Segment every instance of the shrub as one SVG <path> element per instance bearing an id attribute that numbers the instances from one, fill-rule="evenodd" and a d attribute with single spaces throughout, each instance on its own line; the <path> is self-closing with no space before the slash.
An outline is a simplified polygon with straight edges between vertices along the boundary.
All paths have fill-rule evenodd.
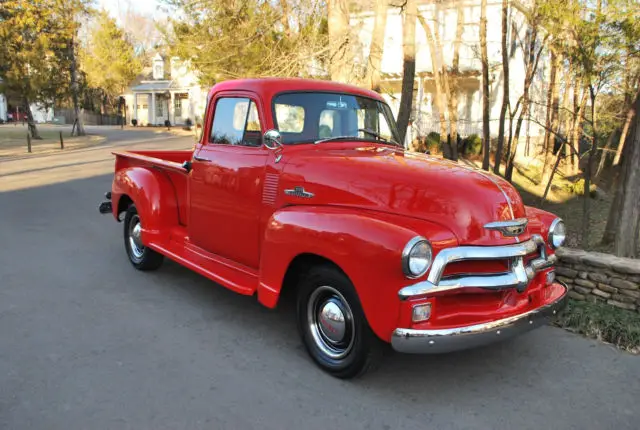
<path id="1" fill-rule="evenodd" d="M 191 119 L 189 118 L 188 117 L 185 121 L 185 126 L 190 127 L 194 124 L 193 123 Z"/>
<path id="2" fill-rule="evenodd" d="M 463 140 L 463 145 L 465 149 L 466 147 L 465 153 L 472 155 L 479 155 L 482 151 L 482 141 L 481 137 L 476 134 L 471 134 Z"/>
<path id="3" fill-rule="evenodd" d="M 436 132 L 431 132 L 427 135 L 426 140 L 426 145 L 427 149 L 433 153 L 440 152 L 442 151 L 442 149 L 440 141 L 440 134 Z"/>

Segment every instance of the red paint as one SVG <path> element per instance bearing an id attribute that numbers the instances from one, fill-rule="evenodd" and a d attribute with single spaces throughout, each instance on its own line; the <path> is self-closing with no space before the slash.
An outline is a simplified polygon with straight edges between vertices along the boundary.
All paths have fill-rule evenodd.
<path id="1" fill-rule="evenodd" d="M 400 148 L 380 143 L 356 141 L 337 141 L 318 144 L 286 145 L 277 153 L 266 148 L 208 144 L 216 98 L 225 95 L 243 96 L 255 102 L 260 118 L 262 134 L 274 126 L 270 100 L 281 91 L 326 91 L 359 95 L 383 101 L 377 93 L 346 85 L 329 82 L 292 79 L 263 79 L 222 82 L 211 89 L 202 140 L 192 151 L 153 151 L 117 152 L 112 194 L 114 216 L 118 216 L 120 199 L 124 196 L 136 203 L 143 225 L 143 243 L 226 287 L 242 294 L 257 295 L 259 301 L 270 308 L 276 306 L 287 269 L 295 258 L 309 253 L 328 259 L 341 268 L 354 284 L 372 330 L 387 342 L 395 327 L 446 328 L 491 321 L 514 315 L 552 301 L 564 291 L 560 284 L 544 285 L 545 273 L 539 273 L 524 293 L 475 291 L 445 293 L 427 300 L 432 302 L 432 318 L 425 323 L 411 324 L 411 306 L 422 301 L 400 302 L 397 291 L 420 280 L 408 280 L 401 271 L 401 253 L 405 243 L 418 234 L 431 240 L 434 256 L 443 248 L 462 245 L 500 245 L 516 243 L 514 239 L 482 227 L 488 222 L 525 217 L 530 221 L 520 240 L 539 234 L 546 239 L 554 215 L 524 205 L 517 191 L 503 179 L 434 157 L 403 152 Z M 462 262 L 447 268 L 447 273 L 500 270 L 506 263 L 498 261 L 483 265 L 476 262 Z M 316 195 L 309 199 L 286 195 L 283 191 L 300 185 Z M 190 174 L 181 166 L 184 161 L 193 162 Z"/>

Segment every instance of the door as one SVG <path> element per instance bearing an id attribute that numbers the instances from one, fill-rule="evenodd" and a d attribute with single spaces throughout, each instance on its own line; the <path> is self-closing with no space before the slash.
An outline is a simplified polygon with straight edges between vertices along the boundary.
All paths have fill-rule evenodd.
<path id="1" fill-rule="evenodd" d="M 205 136 L 195 149 L 189 186 L 190 200 L 189 235 L 191 242 L 209 252 L 252 268 L 259 268 L 259 225 L 263 184 L 268 150 L 262 146 L 262 131 L 259 112 L 261 108 L 256 98 L 246 94 L 236 93 L 232 95 L 219 95 L 212 101 L 213 121 L 205 129 Z"/>

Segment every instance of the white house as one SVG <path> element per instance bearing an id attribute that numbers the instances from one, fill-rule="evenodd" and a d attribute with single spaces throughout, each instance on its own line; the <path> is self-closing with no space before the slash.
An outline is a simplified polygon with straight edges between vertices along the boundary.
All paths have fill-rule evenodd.
<path id="1" fill-rule="evenodd" d="M 452 63 L 459 9 L 463 18 L 462 35 L 459 48 L 460 58 L 459 68 L 462 76 L 459 81 L 458 130 L 461 135 L 482 134 L 482 86 L 479 27 L 480 15 L 480 0 L 418 0 L 418 12 L 426 19 L 433 32 L 438 32 L 442 43 L 443 60 L 450 68 Z M 440 132 L 438 114 L 435 101 L 435 86 L 432 71 L 432 62 L 425 31 L 420 23 L 416 21 L 416 75 L 412 135 L 425 135 L 432 131 Z M 381 69 L 382 79 L 382 89 L 394 112 L 398 112 L 403 69 L 402 16 L 399 7 L 390 7 L 388 11 Z M 490 69 L 490 119 L 491 135 L 497 135 L 503 88 L 501 41 L 502 28 L 501 15 L 502 0 L 487 0 L 487 44 Z M 526 4 L 521 1 L 510 0 L 508 21 L 509 25 L 508 33 L 510 41 L 510 76 L 509 80 L 510 98 L 513 106 L 523 92 L 525 69 L 523 44 L 529 30 L 525 18 Z M 365 11 L 351 16 L 351 24 L 359 41 L 359 50 L 356 54 L 356 61 L 363 65 L 369 54 L 374 23 L 373 3 Z M 543 103 L 532 103 L 533 116 L 544 117 L 544 77 L 549 69 L 544 57 L 539 61 L 538 72 L 530 90 L 532 98 Z M 533 137 L 543 134 L 544 130 L 534 121 L 525 121 L 521 135 Z"/>
<path id="2" fill-rule="evenodd" d="M 126 104 L 126 118 L 129 125 L 134 118 L 138 125 L 164 125 L 166 119 L 173 124 L 183 124 L 189 120 L 195 123 L 196 118 L 202 116 L 204 111 L 207 91 L 199 86 L 197 77 L 187 64 L 175 57 L 167 60 L 158 53 L 153 58 L 151 67 L 145 69 L 142 74 L 132 85 L 124 95 Z"/>

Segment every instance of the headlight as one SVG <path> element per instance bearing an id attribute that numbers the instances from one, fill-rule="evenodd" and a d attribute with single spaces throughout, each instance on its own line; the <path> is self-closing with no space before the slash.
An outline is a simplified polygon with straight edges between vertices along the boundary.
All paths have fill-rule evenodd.
<path id="1" fill-rule="evenodd" d="M 409 278 L 417 278 L 425 274 L 429 267 L 432 261 L 432 249 L 428 240 L 422 237 L 418 236 L 410 240 L 403 249 L 402 256 L 402 265 L 404 274 Z"/>
<path id="2" fill-rule="evenodd" d="M 549 229 L 548 240 L 549 245 L 554 249 L 556 249 L 564 244 L 566 237 L 566 231 L 564 222 L 560 218 L 556 218 L 552 223 Z"/>

